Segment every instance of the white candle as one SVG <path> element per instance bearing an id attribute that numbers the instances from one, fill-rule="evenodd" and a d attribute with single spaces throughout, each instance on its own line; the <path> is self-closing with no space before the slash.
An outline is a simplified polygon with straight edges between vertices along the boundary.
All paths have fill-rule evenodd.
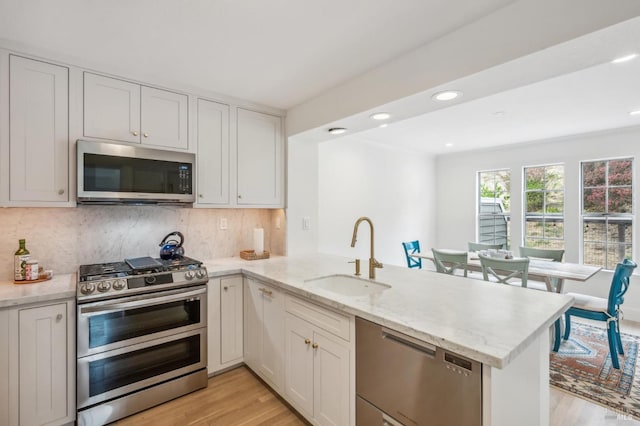
<path id="1" fill-rule="evenodd" d="M 256 254 L 262 254 L 264 251 L 264 232 L 263 228 L 256 228 L 254 229 L 253 240 L 253 247 Z"/>

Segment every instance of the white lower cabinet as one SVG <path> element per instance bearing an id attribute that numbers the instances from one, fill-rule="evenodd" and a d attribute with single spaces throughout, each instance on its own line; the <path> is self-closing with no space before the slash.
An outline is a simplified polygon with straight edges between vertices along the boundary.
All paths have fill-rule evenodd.
<path id="1" fill-rule="evenodd" d="M 244 295 L 244 325 L 245 329 L 244 338 L 244 362 L 276 391 L 281 392 L 283 384 L 284 324 L 284 295 L 282 291 L 251 278 L 245 278 Z"/>
<path id="2" fill-rule="evenodd" d="M 0 376 L 0 424 L 28 426 L 35 425 L 61 425 L 75 421 L 75 300 L 70 300 L 42 305 L 9 309 L 0 311 L 0 368 L 3 372 Z"/>
<path id="3" fill-rule="evenodd" d="M 241 275 L 228 276 L 230 277 L 210 278 L 208 285 L 208 373 L 212 374 L 216 372 L 238 364 L 243 361 L 243 279 Z"/>
<path id="4" fill-rule="evenodd" d="M 351 418 L 351 400 L 354 396 L 350 390 L 351 376 L 351 359 L 352 345 L 348 341 L 326 330 L 341 322 L 349 329 L 349 318 L 294 297 L 287 296 L 287 309 L 285 325 L 285 398 L 313 424 L 324 425 L 349 425 Z M 291 312 L 302 313 L 300 317 Z"/>

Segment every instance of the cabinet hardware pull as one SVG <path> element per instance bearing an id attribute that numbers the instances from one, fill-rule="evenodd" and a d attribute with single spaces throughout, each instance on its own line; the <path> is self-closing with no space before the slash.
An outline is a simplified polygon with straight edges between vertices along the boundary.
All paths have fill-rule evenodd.
<path id="1" fill-rule="evenodd" d="M 203 194 L 199 194 L 199 198 L 203 198 Z"/>
<path id="2" fill-rule="evenodd" d="M 65 191 L 64 189 L 59 189 L 58 192 L 59 195 L 63 195 Z"/>
<path id="3" fill-rule="evenodd" d="M 146 139 L 149 135 L 148 133 L 144 133 L 143 135 Z"/>
<path id="4" fill-rule="evenodd" d="M 238 199 L 241 199 L 243 197 L 240 195 L 238 195 Z"/>
<path id="5" fill-rule="evenodd" d="M 313 343 L 312 346 L 313 349 L 317 349 L 318 347 L 318 343 Z"/>
<path id="6" fill-rule="evenodd" d="M 228 290 L 228 286 L 224 286 L 223 288 L 226 292 Z"/>
<path id="7" fill-rule="evenodd" d="M 308 338 L 304 340 L 304 342 L 307 346 L 308 345 L 311 343 L 310 338 L 309 340 Z"/>
<path id="8" fill-rule="evenodd" d="M 138 134 L 138 131 L 134 131 L 131 133 L 135 136 L 138 136 L 139 132 Z"/>
<path id="9" fill-rule="evenodd" d="M 63 314 L 57 314 L 56 319 L 57 322 L 61 321 L 63 316 L 61 315 Z"/>
<path id="10" fill-rule="evenodd" d="M 273 294 L 274 293 L 270 290 L 263 288 L 259 288 L 259 292 L 260 291 L 263 293 L 269 295 L 267 296 L 272 296 Z"/>

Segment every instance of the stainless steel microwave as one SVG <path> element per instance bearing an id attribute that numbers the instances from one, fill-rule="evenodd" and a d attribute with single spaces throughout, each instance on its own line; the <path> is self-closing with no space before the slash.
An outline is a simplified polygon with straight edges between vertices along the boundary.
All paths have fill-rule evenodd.
<path id="1" fill-rule="evenodd" d="M 191 153 L 167 151 L 114 143 L 77 140 L 77 203 L 82 204 L 187 204 L 195 202 L 194 183 L 195 154 Z"/>

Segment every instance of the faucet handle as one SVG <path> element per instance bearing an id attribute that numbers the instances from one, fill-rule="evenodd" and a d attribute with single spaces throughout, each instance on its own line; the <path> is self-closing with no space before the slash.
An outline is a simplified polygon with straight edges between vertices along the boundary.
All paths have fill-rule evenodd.
<path id="1" fill-rule="evenodd" d="M 355 274 L 353 274 L 357 276 L 361 275 L 360 270 L 360 259 L 355 259 L 354 261 L 350 261 L 347 263 L 355 263 Z"/>
<path id="2" fill-rule="evenodd" d="M 382 268 L 384 267 L 383 264 L 374 258 L 372 260 L 374 268 Z"/>

